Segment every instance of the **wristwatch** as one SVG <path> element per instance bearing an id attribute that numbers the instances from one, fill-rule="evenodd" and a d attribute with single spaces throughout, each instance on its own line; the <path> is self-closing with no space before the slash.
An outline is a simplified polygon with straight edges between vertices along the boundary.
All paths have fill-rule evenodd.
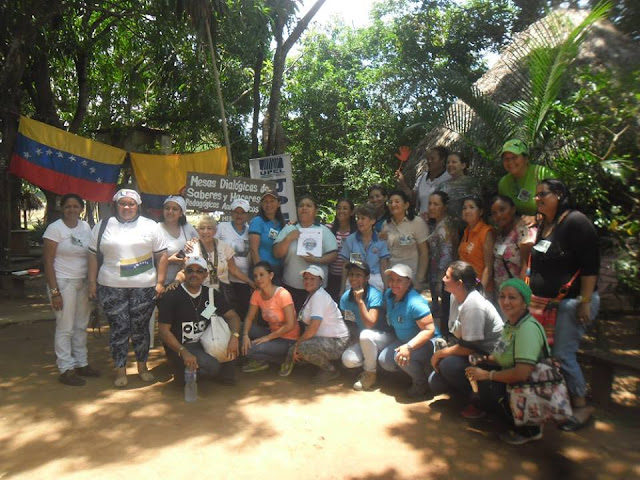
<path id="1" fill-rule="evenodd" d="M 590 303 L 591 301 L 591 297 L 589 296 L 584 296 L 580 295 L 576 297 L 576 300 L 580 303 Z"/>
<path id="2" fill-rule="evenodd" d="M 50 291 L 52 297 L 60 296 L 61 294 L 58 288 L 51 288 Z"/>
<path id="3" fill-rule="evenodd" d="M 233 336 L 236 338 L 239 338 L 240 336 L 241 335 L 237 332 L 233 332 L 232 335 Z"/>

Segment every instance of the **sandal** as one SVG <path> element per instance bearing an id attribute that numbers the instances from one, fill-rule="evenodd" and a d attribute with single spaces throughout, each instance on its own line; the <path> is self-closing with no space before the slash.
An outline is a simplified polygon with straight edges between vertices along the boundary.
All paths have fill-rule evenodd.
<path id="1" fill-rule="evenodd" d="M 155 380 L 154 376 L 151 372 L 147 370 L 142 370 L 144 371 L 138 372 L 139 376 L 142 381 L 147 382 L 151 382 Z"/>
<path id="2" fill-rule="evenodd" d="M 119 387 L 119 388 L 127 386 L 128 382 L 128 380 L 126 374 L 118 374 L 114 380 L 114 386 Z"/>

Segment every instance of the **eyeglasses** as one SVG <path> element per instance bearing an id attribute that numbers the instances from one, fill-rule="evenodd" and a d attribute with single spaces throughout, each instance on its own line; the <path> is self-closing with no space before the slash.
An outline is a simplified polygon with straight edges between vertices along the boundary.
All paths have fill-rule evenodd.
<path id="1" fill-rule="evenodd" d="M 206 273 L 206 270 L 199 268 L 201 269 L 192 269 L 188 268 L 185 271 L 187 275 L 193 274 L 202 274 Z"/>
<path id="2" fill-rule="evenodd" d="M 542 191 L 537 193 L 536 193 L 534 197 L 538 199 L 546 197 L 548 195 L 554 193 L 550 191 Z"/>

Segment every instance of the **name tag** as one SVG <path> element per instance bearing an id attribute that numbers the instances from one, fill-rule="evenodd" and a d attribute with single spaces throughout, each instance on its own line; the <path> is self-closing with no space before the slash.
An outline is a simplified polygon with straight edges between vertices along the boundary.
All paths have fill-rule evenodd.
<path id="1" fill-rule="evenodd" d="M 362 262 L 363 260 L 363 255 L 359 253 L 350 253 L 350 262 Z"/>
<path id="2" fill-rule="evenodd" d="M 517 199 L 522 202 L 528 202 L 530 201 L 532 196 L 530 191 L 523 189 L 522 188 L 518 194 Z"/>
<path id="3" fill-rule="evenodd" d="M 207 319 L 211 318 L 211 316 L 213 316 L 216 311 L 216 309 L 215 305 L 210 304 L 201 312 L 201 316 Z"/>
<path id="4" fill-rule="evenodd" d="M 506 245 L 504 244 L 497 244 L 495 248 L 495 254 L 499 256 L 503 256 L 505 252 L 506 248 Z"/>
<path id="5" fill-rule="evenodd" d="M 356 321 L 356 317 L 353 311 L 349 310 L 344 310 L 344 320 L 347 321 L 355 322 Z"/>
<path id="6" fill-rule="evenodd" d="M 268 238 L 274 240 L 275 240 L 279 232 L 276 230 L 272 228 L 271 227 L 268 234 Z"/>
<path id="7" fill-rule="evenodd" d="M 532 248 L 542 253 L 546 253 L 550 247 L 551 246 L 551 242 L 547 240 L 541 240 Z"/>
<path id="8" fill-rule="evenodd" d="M 406 246 L 411 244 L 412 236 L 402 235 L 399 238 L 399 245 L 402 246 Z"/>
<path id="9" fill-rule="evenodd" d="M 474 243 L 470 242 L 468 244 L 466 248 L 467 253 L 470 254 L 473 250 L 475 247 Z"/>

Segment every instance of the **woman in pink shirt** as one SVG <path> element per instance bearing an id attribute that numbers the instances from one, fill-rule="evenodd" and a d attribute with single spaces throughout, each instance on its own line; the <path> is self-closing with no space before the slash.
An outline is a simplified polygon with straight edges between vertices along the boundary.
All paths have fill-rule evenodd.
<path id="1" fill-rule="evenodd" d="M 274 272 L 270 262 L 260 261 L 253 268 L 253 273 L 256 289 L 251 296 L 249 309 L 244 322 L 242 340 L 242 354 L 247 356 L 248 360 L 242 368 L 242 372 L 256 372 L 268 369 L 270 363 L 282 364 L 290 347 L 300 336 L 300 327 L 295 317 L 295 311 L 292 297 L 286 289 L 273 284 Z M 258 325 L 252 325 L 259 311 L 269 328 Z"/>

